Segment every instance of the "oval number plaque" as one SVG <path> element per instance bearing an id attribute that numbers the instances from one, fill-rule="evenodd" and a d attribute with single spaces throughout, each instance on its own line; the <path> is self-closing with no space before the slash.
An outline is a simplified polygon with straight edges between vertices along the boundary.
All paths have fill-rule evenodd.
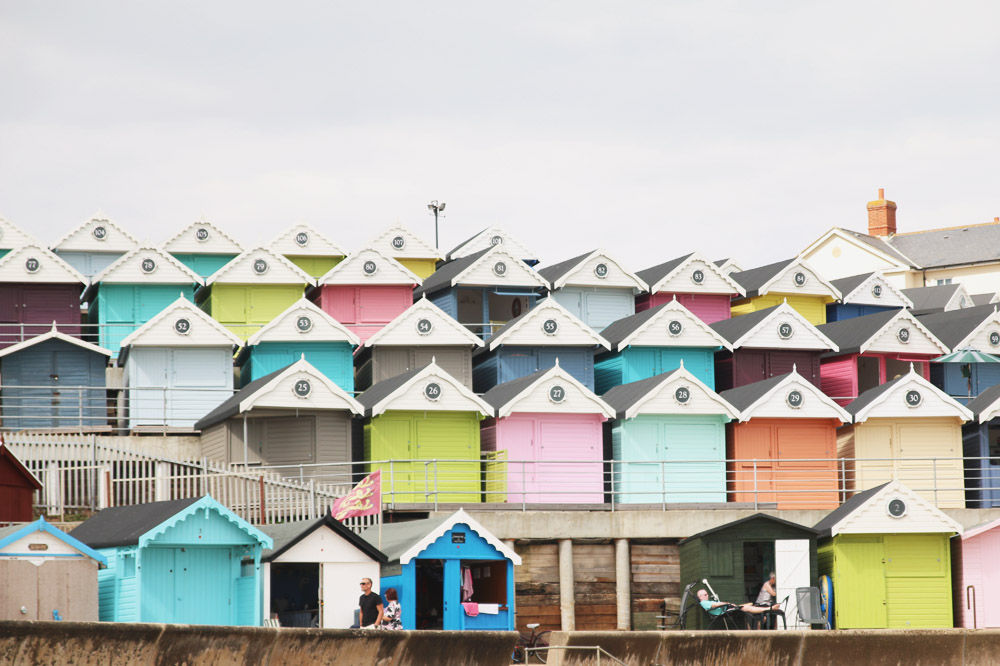
<path id="1" fill-rule="evenodd" d="M 922 396 L 920 392 L 916 390 L 912 390 L 907 391 L 905 395 L 905 402 L 907 406 L 913 408 L 917 407 L 921 404 L 922 400 Z"/>
<path id="2" fill-rule="evenodd" d="M 804 401 L 803 395 L 800 391 L 796 389 L 789 392 L 786 397 L 786 401 L 789 406 L 796 409 L 801 407 Z"/>

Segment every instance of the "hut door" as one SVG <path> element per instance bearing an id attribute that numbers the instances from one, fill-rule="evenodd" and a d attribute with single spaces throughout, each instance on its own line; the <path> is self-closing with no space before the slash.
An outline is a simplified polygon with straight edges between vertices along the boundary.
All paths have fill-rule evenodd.
<path id="1" fill-rule="evenodd" d="M 885 552 L 881 538 L 876 537 L 849 537 L 836 544 L 834 580 L 835 585 L 834 606 L 837 628 L 847 629 L 858 628 L 886 628 L 886 605 Z"/>
<path id="2" fill-rule="evenodd" d="M 735 374 L 733 387 L 738 387 L 766 379 L 766 353 L 762 351 L 753 351 L 741 349 L 735 357 L 734 369 Z"/>
<path id="3" fill-rule="evenodd" d="M 803 540 L 776 540 L 775 545 L 775 568 L 778 597 L 778 602 L 788 595 L 788 602 L 785 608 L 786 618 L 791 619 L 796 617 L 796 598 L 795 589 L 799 587 L 807 587 L 811 586 L 810 565 L 810 544 L 809 539 Z"/>
<path id="4" fill-rule="evenodd" d="M 983 575 L 983 580 L 981 585 L 977 587 L 976 592 L 984 602 L 978 606 L 983 609 L 984 615 L 981 626 L 995 628 L 1000 626 L 1000 606 L 996 602 L 1000 595 L 1000 568 L 993 563 L 989 562 L 987 557 L 983 557 L 980 564 Z M 1000 553 L 1000 530 L 995 528 L 977 537 L 981 542 L 981 553 L 989 553 L 993 554 Z"/>

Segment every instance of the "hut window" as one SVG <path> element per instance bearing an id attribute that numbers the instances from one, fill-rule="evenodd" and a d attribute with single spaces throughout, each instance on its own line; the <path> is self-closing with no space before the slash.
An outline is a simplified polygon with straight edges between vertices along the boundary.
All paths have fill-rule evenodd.
<path id="1" fill-rule="evenodd" d="M 135 577 L 136 573 L 135 556 L 131 554 L 122 555 L 121 570 L 121 578 L 130 578 Z"/>
<path id="2" fill-rule="evenodd" d="M 715 542 L 708 544 L 708 553 L 709 575 L 714 576 L 733 576 L 733 554 L 732 543 L 728 542 Z"/>
<path id="3" fill-rule="evenodd" d="M 990 458 L 989 462 L 992 465 L 1000 465 L 1000 426 L 990 426 L 988 429 L 988 454 Z"/>
<path id="4" fill-rule="evenodd" d="M 240 576 L 245 578 L 253 576 L 255 571 L 255 566 L 253 560 L 242 560 L 240 570 Z"/>
<path id="5" fill-rule="evenodd" d="M 472 578 L 473 593 L 470 600 L 479 603 L 495 603 L 504 604 L 508 603 L 507 594 L 507 560 L 486 561 L 462 560 L 461 567 L 463 572 L 468 569 Z"/>

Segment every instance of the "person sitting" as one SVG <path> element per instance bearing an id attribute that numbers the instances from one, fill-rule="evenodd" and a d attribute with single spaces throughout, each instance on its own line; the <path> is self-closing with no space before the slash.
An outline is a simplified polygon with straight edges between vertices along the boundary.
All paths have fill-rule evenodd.
<path id="1" fill-rule="evenodd" d="M 697 594 L 701 606 L 711 615 L 716 616 L 724 614 L 728 610 L 738 610 L 753 615 L 764 613 L 770 610 L 776 610 L 780 609 L 780 605 L 776 604 L 769 606 L 757 606 L 752 603 L 747 603 L 739 605 L 728 602 L 710 600 L 708 592 L 704 589 L 700 589 Z"/>
<path id="2" fill-rule="evenodd" d="M 755 601 L 755 606 L 772 607 L 775 605 L 777 594 L 775 586 L 776 582 L 776 575 L 774 571 L 770 571 L 768 580 L 764 582 Z"/>

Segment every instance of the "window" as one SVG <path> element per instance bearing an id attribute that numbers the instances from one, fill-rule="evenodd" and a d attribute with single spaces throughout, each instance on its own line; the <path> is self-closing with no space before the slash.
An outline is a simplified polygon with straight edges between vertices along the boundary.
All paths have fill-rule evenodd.
<path id="1" fill-rule="evenodd" d="M 949 278 L 945 279 L 938 279 L 934 282 L 936 286 L 952 284 L 952 278 Z"/>
<path id="2" fill-rule="evenodd" d="M 122 556 L 121 567 L 121 577 L 126 578 L 130 578 L 135 577 L 136 573 L 135 558 L 134 554 L 126 554 Z"/>

